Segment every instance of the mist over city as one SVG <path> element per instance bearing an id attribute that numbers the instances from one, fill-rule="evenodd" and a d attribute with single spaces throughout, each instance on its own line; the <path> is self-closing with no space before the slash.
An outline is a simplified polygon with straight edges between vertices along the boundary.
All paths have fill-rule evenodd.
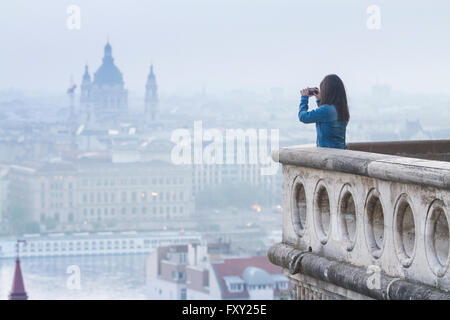
<path id="1" fill-rule="evenodd" d="M 288 267 L 277 263 L 275 245 L 298 243 L 296 248 L 337 259 L 341 253 L 338 248 L 323 249 L 329 239 L 343 239 L 330 233 L 344 227 L 346 234 L 352 233 L 349 223 L 358 220 L 358 209 L 364 209 L 370 223 L 387 217 L 390 205 L 372 203 L 370 181 L 345 182 L 360 151 L 378 155 L 358 161 L 358 168 L 381 156 L 419 158 L 436 179 L 420 175 L 420 181 L 409 171 L 397 179 L 393 173 L 374 177 L 369 169 L 358 175 L 384 181 L 373 183 L 381 200 L 385 181 L 391 181 L 389 200 L 415 189 L 409 185 L 403 189 L 394 183 L 425 185 L 424 197 L 439 198 L 443 213 L 436 217 L 435 259 L 424 253 L 445 291 L 449 288 L 448 259 L 448 156 L 447 144 L 425 147 L 419 142 L 446 141 L 450 136 L 450 87 L 448 83 L 450 48 L 448 40 L 450 2 L 438 0 L 431 5 L 421 1 L 296 0 L 227 1 L 185 0 L 120 0 L 32 1 L 18 0 L 0 2 L 0 40 L 0 172 L 0 299 L 72 299 L 225 300 L 230 299 L 281 300 L 318 298 L 318 292 L 307 294 L 297 282 L 287 273 Z M 322 108 L 319 95 L 300 93 L 304 88 L 325 88 L 325 76 L 336 74 L 343 81 L 350 115 L 344 138 L 346 153 L 320 154 L 320 121 L 307 121 L 303 113 Z M 368 259 L 347 243 L 348 262 L 361 267 L 367 261 L 386 270 L 397 270 L 375 253 Z M 407 221 L 408 212 L 433 210 L 403 208 L 401 200 L 392 210 L 405 210 L 403 228 L 413 232 L 419 217 L 415 212 L 412 224 Z M 407 261 L 419 280 L 432 286 L 434 277 L 420 273 L 425 262 Z M 303 229 L 312 215 L 327 214 L 317 223 L 331 226 L 309 233 Z M 367 200 L 332 200 L 347 189 L 361 190 L 352 195 L 368 193 Z M 367 237 L 382 252 L 387 232 L 370 231 Z M 412 240 L 410 255 L 407 244 L 401 245 L 407 258 L 415 259 L 416 241 Z M 351 291 L 350 299 L 366 298 L 365 292 Z M 381 220 L 380 225 L 386 230 L 397 223 Z M 356 243 L 364 232 L 354 231 Z M 340 299 L 339 289 L 328 297 Z M 388 149 L 396 145 L 407 144 L 400 150 Z M 333 186 L 338 181 L 350 187 Z M 319 241 L 310 240 L 317 231 Z M 398 160 L 402 165 L 414 160 Z"/>

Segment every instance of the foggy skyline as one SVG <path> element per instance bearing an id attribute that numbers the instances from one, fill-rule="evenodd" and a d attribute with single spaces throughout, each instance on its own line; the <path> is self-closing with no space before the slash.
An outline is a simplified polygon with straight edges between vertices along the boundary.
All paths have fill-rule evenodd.
<path id="1" fill-rule="evenodd" d="M 444 40 L 450 24 L 446 17 L 450 4 L 444 1 L 436 1 L 432 5 L 402 1 L 315 1 L 229 1 L 181 0 L 129 1 L 117 0 L 113 2 L 104 0 L 51 1 L 45 0 L 34 2 L 21 0 L 0 3 L 3 18 L 0 25 L 0 35 L 4 45 L 0 53 L 1 71 L 0 90 L 12 88 L 50 93 L 64 93 L 72 74 L 76 83 L 80 83 L 86 62 L 92 75 L 101 64 L 104 46 L 108 37 L 112 46 L 115 63 L 123 73 L 125 84 L 131 94 L 143 95 L 150 64 L 154 64 L 161 93 L 199 93 L 204 85 L 208 92 L 219 93 L 232 89 L 266 91 L 273 87 L 282 87 L 287 95 L 296 94 L 302 87 L 317 85 L 326 74 L 337 73 L 342 77 L 350 94 L 369 91 L 375 83 L 391 85 L 395 90 L 407 92 L 424 92 L 450 94 L 446 81 L 450 63 L 450 45 Z M 71 3 L 81 7 L 81 30 L 69 30 L 66 25 L 67 8 Z M 366 8 L 374 3 L 381 8 L 381 30 L 369 30 L 366 25 L 367 17 Z"/>

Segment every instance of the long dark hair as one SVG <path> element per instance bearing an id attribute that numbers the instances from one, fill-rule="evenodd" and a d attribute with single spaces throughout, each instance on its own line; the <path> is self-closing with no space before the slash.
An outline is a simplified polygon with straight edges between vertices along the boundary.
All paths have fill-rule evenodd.
<path id="1" fill-rule="evenodd" d="M 336 109 L 338 116 L 338 121 L 346 122 L 350 120 L 349 110 L 348 106 L 346 93 L 344 85 L 341 79 L 335 74 L 331 74 L 326 76 L 322 81 L 320 85 L 320 105 L 334 105 Z"/>

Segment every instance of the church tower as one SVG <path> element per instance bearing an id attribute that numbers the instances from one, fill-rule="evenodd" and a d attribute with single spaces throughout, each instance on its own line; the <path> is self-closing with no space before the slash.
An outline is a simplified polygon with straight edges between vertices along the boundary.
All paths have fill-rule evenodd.
<path id="1" fill-rule="evenodd" d="M 13 279 L 12 287 L 9 296 L 9 300 L 27 300 L 28 296 L 25 290 L 23 278 L 21 269 L 20 264 L 19 251 L 19 247 L 21 243 L 26 244 L 26 240 L 17 240 L 16 246 L 16 250 L 17 254 L 15 264 L 15 269 Z"/>
<path id="2" fill-rule="evenodd" d="M 85 67 L 85 72 L 83 76 L 80 88 L 80 105 L 81 117 L 82 121 L 89 121 L 91 114 L 91 87 L 92 86 L 91 77 L 89 73 L 88 66 L 87 64 Z"/>
<path id="3" fill-rule="evenodd" d="M 146 120 L 150 122 L 157 120 L 159 116 L 158 99 L 158 88 L 153 68 L 153 65 L 151 65 L 149 74 L 147 78 L 146 88 L 145 103 L 145 109 L 144 111 Z"/>

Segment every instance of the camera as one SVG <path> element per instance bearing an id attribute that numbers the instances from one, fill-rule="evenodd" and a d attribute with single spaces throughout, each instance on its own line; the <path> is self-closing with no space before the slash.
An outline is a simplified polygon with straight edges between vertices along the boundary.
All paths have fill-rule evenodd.
<path id="1" fill-rule="evenodd" d="M 319 93 L 319 90 L 317 89 L 309 89 L 308 94 L 311 95 L 311 96 Z"/>

